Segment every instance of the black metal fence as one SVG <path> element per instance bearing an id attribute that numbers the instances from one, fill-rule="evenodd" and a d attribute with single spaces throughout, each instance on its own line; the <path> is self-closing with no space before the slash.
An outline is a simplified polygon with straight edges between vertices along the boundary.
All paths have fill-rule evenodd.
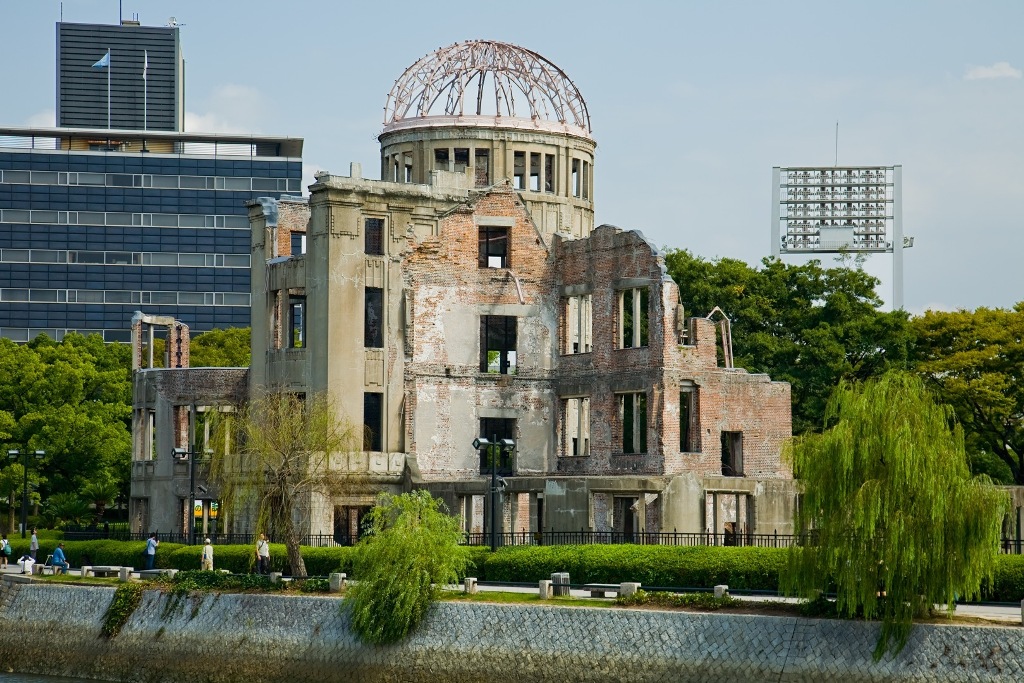
<path id="1" fill-rule="evenodd" d="M 576 531 L 512 532 L 498 533 L 497 540 L 499 546 L 620 544 L 675 546 L 716 546 L 782 548 L 813 543 L 813 534 L 729 534 L 662 532 L 617 532 L 580 530 Z M 80 529 L 76 528 L 64 531 L 64 540 L 87 540 L 106 539 L 124 541 L 145 541 L 150 533 L 98 528 Z M 359 540 L 357 536 L 333 534 L 319 534 L 303 536 L 299 544 L 308 547 L 340 547 L 353 545 Z M 257 534 L 196 533 L 195 542 L 200 545 L 208 536 L 215 545 L 255 545 Z M 1000 551 L 1005 554 L 1023 554 L 1024 540 L 1005 537 L 1000 544 Z M 463 542 L 467 545 L 490 545 L 490 533 L 470 533 L 465 535 Z M 189 543 L 188 533 L 170 533 L 158 532 L 160 541 L 185 544 Z M 284 541 L 271 533 L 270 542 L 277 543 Z"/>

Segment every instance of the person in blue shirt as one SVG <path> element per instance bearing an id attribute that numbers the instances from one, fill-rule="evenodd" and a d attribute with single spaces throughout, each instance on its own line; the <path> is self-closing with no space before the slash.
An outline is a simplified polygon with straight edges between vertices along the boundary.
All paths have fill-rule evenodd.
<path id="1" fill-rule="evenodd" d="M 145 550 L 146 570 L 153 570 L 155 563 L 155 555 L 156 549 L 159 544 L 156 532 L 152 533 L 147 541 Z"/>
<path id="2" fill-rule="evenodd" d="M 59 571 L 66 574 L 69 568 L 69 564 L 66 559 L 64 552 L 64 543 L 59 543 L 52 556 L 52 564 L 55 568 L 55 571 Z"/>

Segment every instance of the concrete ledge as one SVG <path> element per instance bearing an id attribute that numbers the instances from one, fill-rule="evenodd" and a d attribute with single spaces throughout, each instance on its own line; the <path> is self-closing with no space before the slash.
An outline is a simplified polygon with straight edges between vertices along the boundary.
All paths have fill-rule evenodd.
<path id="1" fill-rule="evenodd" d="M 30 575 L 18 574 L 5 574 L 1 575 L 4 582 L 22 584 L 33 583 L 34 579 Z"/>

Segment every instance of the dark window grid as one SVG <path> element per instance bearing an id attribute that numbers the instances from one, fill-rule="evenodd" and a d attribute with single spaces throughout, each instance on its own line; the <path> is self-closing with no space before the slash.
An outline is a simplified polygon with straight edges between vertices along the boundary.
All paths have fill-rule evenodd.
<path id="1" fill-rule="evenodd" d="M 365 392 L 364 397 L 363 425 L 364 429 L 364 438 L 363 449 L 366 451 L 379 452 L 383 450 L 382 435 L 383 411 L 383 393 Z"/>
<path id="2" fill-rule="evenodd" d="M 514 465 L 513 461 L 514 453 L 510 453 L 504 449 L 490 449 L 486 448 L 480 450 L 480 473 L 489 474 L 496 463 L 497 473 L 502 476 L 511 476 L 514 472 Z M 507 439 L 515 440 L 516 418 L 480 418 L 480 436 L 489 440 L 489 441 Z"/>
<path id="3" fill-rule="evenodd" d="M 384 219 L 380 218 L 364 218 L 365 238 L 365 253 L 369 255 L 384 255 Z"/>
<path id="4" fill-rule="evenodd" d="M 383 290 L 378 288 L 370 288 L 365 288 L 364 303 L 364 347 L 369 348 L 383 348 Z"/>

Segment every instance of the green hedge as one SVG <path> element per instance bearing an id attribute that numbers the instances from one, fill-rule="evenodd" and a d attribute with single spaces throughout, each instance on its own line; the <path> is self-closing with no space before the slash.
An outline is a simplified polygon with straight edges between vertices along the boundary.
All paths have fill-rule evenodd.
<path id="1" fill-rule="evenodd" d="M 760 548 L 680 547 L 624 545 L 583 545 L 579 546 L 528 546 L 503 548 L 484 560 L 481 580 L 529 582 L 550 578 L 552 572 L 567 571 L 573 583 L 616 583 L 635 580 L 646 586 L 673 587 L 711 587 L 718 584 L 726 584 L 733 588 L 751 590 L 777 590 L 778 576 L 786 561 L 786 550 Z"/>
<path id="2" fill-rule="evenodd" d="M 1024 555 L 1000 555 L 997 561 L 994 581 L 991 587 L 987 587 L 983 592 L 983 599 L 998 602 L 1019 602 L 1024 600 Z"/>

